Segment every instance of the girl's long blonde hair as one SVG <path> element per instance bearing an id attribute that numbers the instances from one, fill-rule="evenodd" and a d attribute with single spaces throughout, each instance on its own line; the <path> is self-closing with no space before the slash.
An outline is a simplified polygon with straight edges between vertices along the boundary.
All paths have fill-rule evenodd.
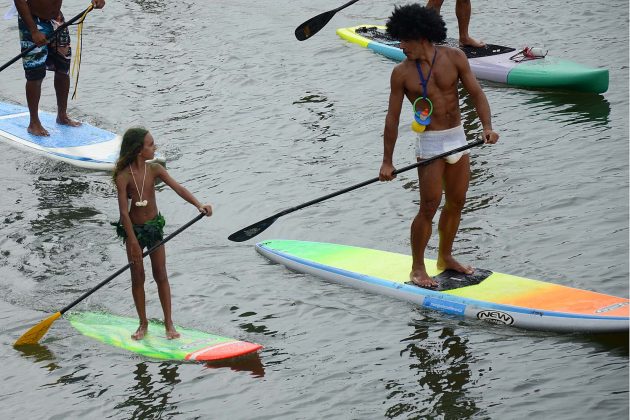
<path id="1" fill-rule="evenodd" d="M 144 140 L 149 131 L 142 127 L 133 127 L 126 131 L 123 136 L 119 157 L 116 162 L 112 177 L 113 181 L 115 182 L 117 177 L 120 172 L 134 161 L 144 145 Z"/>

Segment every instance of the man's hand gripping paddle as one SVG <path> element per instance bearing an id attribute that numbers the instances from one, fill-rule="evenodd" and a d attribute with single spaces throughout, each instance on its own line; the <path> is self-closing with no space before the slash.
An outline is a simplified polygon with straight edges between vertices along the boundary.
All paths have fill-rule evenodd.
<path id="1" fill-rule="evenodd" d="M 250 239 L 264 231 L 270 226 L 279 218 L 285 215 L 309 206 L 337 196 L 373 183 L 379 181 L 378 177 L 371 179 L 319 198 L 315 199 L 278 213 L 242 229 L 230 235 L 227 239 L 237 242 L 242 242 Z M 415 163 L 394 171 L 393 174 L 398 174 L 430 163 L 434 161 L 459 152 L 466 150 L 484 143 L 485 139 L 480 139 L 466 145 Z"/>

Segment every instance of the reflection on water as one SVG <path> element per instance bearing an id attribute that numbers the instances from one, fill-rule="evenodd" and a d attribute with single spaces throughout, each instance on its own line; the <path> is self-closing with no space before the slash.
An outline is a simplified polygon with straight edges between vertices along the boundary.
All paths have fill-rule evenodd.
<path id="1" fill-rule="evenodd" d="M 610 112 L 611 111 L 610 104 L 603 95 L 571 92 L 553 91 L 528 91 L 523 93 L 526 97 L 523 104 L 531 105 L 535 108 L 537 112 L 550 114 L 554 120 L 561 119 L 570 125 L 586 122 L 592 122 L 599 126 L 604 126 L 608 125 Z"/>
<path id="2" fill-rule="evenodd" d="M 182 365 L 176 363 L 166 362 L 157 365 L 151 363 L 144 362 L 136 364 L 134 372 L 135 384 L 126 390 L 126 399 L 117 405 L 117 409 L 131 409 L 130 418 L 161 418 L 166 415 L 182 414 L 178 411 L 178 402 L 173 400 L 172 394 L 176 387 L 182 382 L 178 369 L 192 366 L 188 364 Z M 204 365 L 208 369 L 228 368 L 236 372 L 251 372 L 252 377 L 261 378 L 265 375 L 264 367 L 258 354 L 251 355 L 222 361 L 211 362 Z M 158 372 L 152 372 L 156 366 Z"/>
<path id="3" fill-rule="evenodd" d="M 135 384 L 125 392 L 128 396 L 125 401 L 116 405 L 117 409 L 131 408 L 133 411 L 131 415 L 132 418 L 160 418 L 166 414 L 175 414 L 178 407 L 174 402 L 170 401 L 172 392 L 177 384 L 181 382 L 178 372 L 179 366 L 169 363 L 162 363 L 158 365 L 158 370 L 155 381 L 149 369 L 149 366 L 155 366 L 143 362 L 137 364 L 134 372 Z"/>
<path id="4" fill-rule="evenodd" d="M 630 337 L 628 333 L 622 334 L 607 334 L 585 335 L 576 335 L 576 337 L 588 343 L 590 342 L 597 351 L 605 351 L 616 354 L 622 357 L 628 357 L 630 354 Z"/>
<path id="5" fill-rule="evenodd" d="M 261 378 L 265 376 L 265 370 L 260 357 L 258 353 L 255 353 L 245 356 L 221 361 L 209 362 L 204 366 L 209 369 L 229 368 L 233 371 L 238 372 L 242 371 L 246 372 L 250 372 L 252 377 Z"/>
<path id="6" fill-rule="evenodd" d="M 38 344 L 31 344 L 29 345 L 15 346 L 14 349 L 21 353 L 22 356 L 27 359 L 33 359 L 33 361 L 37 363 L 49 361 L 52 362 L 41 366 L 45 369 L 50 372 L 57 370 L 60 366 L 56 363 L 57 359 L 56 357 L 46 346 Z"/>
<path id="7" fill-rule="evenodd" d="M 456 334 L 452 328 L 446 327 L 441 329 L 429 328 L 427 322 L 417 325 L 412 335 L 402 340 L 406 344 L 400 354 L 409 358 L 409 368 L 413 373 L 414 381 L 406 382 L 398 378 L 407 377 L 402 375 L 386 381 L 387 399 L 390 404 L 385 413 L 386 417 L 391 418 L 401 417 L 406 418 L 468 418 L 479 411 L 474 399 L 466 393 L 472 382 L 472 375 L 469 364 L 473 361 L 467 350 L 468 340 Z"/>
<path id="8" fill-rule="evenodd" d="M 300 108 L 306 108 L 309 112 L 308 118 L 301 123 L 313 133 L 313 137 L 318 141 L 325 142 L 330 140 L 335 137 L 339 137 L 339 135 L 331 131 L 331 124 L 327 121 L 335 116 L 334 103 L 329 101 L 326 96 L 307 92 L 307 95 L 292 103 Z"/>
<path id="9" fill-rule="evenodd" d="M 240 322 L 239 327 L 249 334 L 263 334 L 271 336 L 274 336 L 279 332 L 268 329 L 265 325 L 257 323 L 253 321 L 251 322 Z M 252 311 L 248 311 L 238 314 L 238 318 L 247 318 L 252 317 L 257 315 L 257 313 Z M 239 306 L 234 305 L 230 307 L 230 311 L 234 313 L 239 310 Z M 273 315 L 269 315 L 262 317 L 262 320 L 270 319 L 276 317 Z M 237 321 L 243 321 L 242 320 L 235 320 Z"/>

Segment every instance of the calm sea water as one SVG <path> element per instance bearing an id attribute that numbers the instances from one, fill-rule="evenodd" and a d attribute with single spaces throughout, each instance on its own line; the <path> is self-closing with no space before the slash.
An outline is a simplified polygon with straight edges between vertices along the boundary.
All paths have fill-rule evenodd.
<path id="1" fill-rule="evenodd" d="M 70 103 L 72 116 L 120 133 L 131 125 L 144 124 L 153 132 L 171 174 L 199 197 L 214 204 L 216 215 L 195 225 L 166 246 L 176 323 L 264 344 L 258 358 L 212 366 L 154 361 L 112 348 L 78 334 L 64 319 L 56 322 L 39 346 L 21 353 L 11 346 L 23 331 L 69 303 L 127 262 L 108 222 L 117 218 L 116 196 L 107 175 L 78 170 L 0 144 L 2 180 L 0 254 L 0 407 L 4 418 L 311 418 L 490 418 L 619 419 L 628 417 L 628 337 L 594 337 L 513 330 L 450 317 L 377 295 L 335 285 L 270 264 L 254 252 L 253 241 L 237 244 L 226 239 L 230 233 L 276 212 L 378 175 L 391 61 L 339 39 L 333 31 L 338 27 L 385 21 L 395 2 L 364 0 L 341 12 L 316 36 L 301 44 L 293 38 L 293 28 L 308 18 L 341 5 L 343 1 L 135 1 L 109 2 L 104 10 L 91 13 L 86 21 L 79 99 Z M 628 293 L 628 2 L 551 1 L 543 3 L 475 1 L 471 34 L 487 41 L 516 46 L 545 46 L 551 54 L 610 69 L 610 90 L 603 95 L 518 89 L 482 82 L 492 108 L 494 127 L 502 135 L 500 144 L 473 149 L 473 178 L 456 248 L 459 258 L 481 267 L 627 297 Z M 336 242 L 408 253 L 408 228 L 418 204 L 417 179 L 409 172 L 392 183 L 373 185 L 284 217 L 255 239 L 280 238 Z M 134 316 L 128 276 L 122 275 L 78 307 Z M 167 188 L 157 196 L 171 231 L 195 216 L 195 210 Z M 18 64 L 0 74 L 0 101 L 24 104 L 23 75 Z M 0 63 L 18 53 L 16 21 L 0 21 Z M 413 162 L 413 136 L 403 128 L 394 157 L 399 166 Z M 481 130 L 467 98 L 461 104 L 470 137 Z M 154 283 L 147 281 L 149 316 L 162 318 Z M 44 84 L 41 108 L 56 110 L 51 76 Z M 443 10 L 450 34 L 457 31 L 453 2 L 445 2 Z M 69 18 L 85 7 L 85 2 L 66 0 L 63 9 Z M 435 257 L 438 238 L 434 236 L 427 253 Z"/>

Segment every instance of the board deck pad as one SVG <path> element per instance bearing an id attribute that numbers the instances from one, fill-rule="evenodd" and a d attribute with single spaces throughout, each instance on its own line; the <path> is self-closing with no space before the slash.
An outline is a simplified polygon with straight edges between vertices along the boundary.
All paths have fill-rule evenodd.
<path id="1" fill-rule="evenodd" d="M 142 340 L 135 340 L 130 337 L 138 327 L 138 319 L 128 318 L 101 312 L 74 312 L 66 315 L 72 326 L 84 335 L 95 339 L 104 343 L 149 357 L 158 359 L 175 360 L 202 361 L 206 362 L 229 359 L 254 353 L 261 349 L 261 345 L 234 339 L 183 327 L 175 327 L 182 337 L 170 340 L 165 337 L 164 325 L 160 322 L 150 320 L 148 332 Z"/>
<path id="2" fill-rule="evenodd" d="M 459 48 L 466 54 L 471 69 L 477 78 L 507 85 L 531 88 L 547 88 L 599 93 L 607 92 L 609 84 L 609 69 L 589 67 L 576 62 L 548 55 L 535 58 L 525 57 L 514 48 L 495 44 L 487 44 L 484 48 L 466 47 L 459 47 L 457 40 L 447 39 L 445 45 Z M 399 47 L 400 43 L 387 34 L 384 26 L 376 25 L 359 25 L 354 27 L 338 28 L 336 32 L 343 39 L 371 50 L 387 58 L 400 62 L 407 58 Z"/>
<path id="3" fill-rule="evenodd" d="M 491 275 L 492 275 L 492 271 L 483 269 L 476 268 L 472 274 L 467 274 L 452 270 L 445 270 L 432 278 L 438 283 L 438 286 L 433 288 L 428 288 L 431 290 L 444 291 L 456 289 L 463 287 L 475 285 L 480 283 Z M 416 287 L 421 287 L 410 281 L 405 283 Z"/>
<path id="4" fill-rule="evenodd" d="M 256 244 L 256 251 L 270 260 L 284 265 L 293 271 L 314 275 L 325 280 L 409 301 L 427 308 L 450 314 L 528 329 L 564 332 L 611 333 L 627 333 L 630 325 L 630 300 L 625 298 L 487 270 L 477 269 L 477 274 L 471 276 L 439 270 L 435 260 L 425 259 L 425 266 L 429 275 L 438 279 L 441 285 L 438 291 L 408 284 L 412 261 L 409 255 L 339 244 L 290 240 L 269 240 Z"/>
<path id="5" fill-rule="evenodd" d="M 459 41 L 453 38 L 447 38 L 446 42 L 438 45 L 447 45 L 454 48 L 458 48 L 462 50 L 468 58 L 475 58 L 502 54 L 516 51 L 516 48 L 502 46 L 493 44 L 485 44 L 485 46 L 480 48 L 467 46 L 460 46 Z M 400 41 L 391 37 L 382 27 L 365 27 L 357 28 L 356 33 L 370 39 L 396 48 L 400 48 Z"/>

